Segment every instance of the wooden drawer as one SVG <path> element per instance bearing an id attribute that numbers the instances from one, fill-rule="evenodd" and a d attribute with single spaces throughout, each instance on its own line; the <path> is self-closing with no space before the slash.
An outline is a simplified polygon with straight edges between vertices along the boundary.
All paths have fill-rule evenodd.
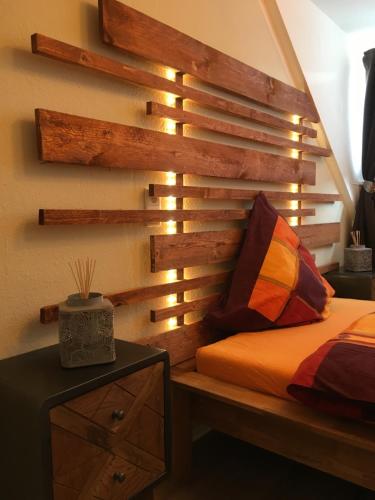
<path id="1" fill-rule="evenodd" d="M 165 471 L 163 373 L 164 363 L 160 362 L 106 385 L 54 408 L 50 411 L 54 492 L 54 500 L 95 500 L 125 499 L 141 490 L 162 475 Z"/>

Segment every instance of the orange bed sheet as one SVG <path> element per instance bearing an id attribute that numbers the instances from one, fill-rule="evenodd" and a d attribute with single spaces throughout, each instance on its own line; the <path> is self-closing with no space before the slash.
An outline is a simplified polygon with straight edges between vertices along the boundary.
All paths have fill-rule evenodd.
<path id="1" fill-rule="evenodd" d="M 331 315 L 324 321 L 307 325 L 259 332 L 245 333 L 240 333 L 199 349 L 196 355 L 197 371 L 220 380 L 287 399 L 292 399 L 286 392 L 286 388 L 300 363 L 326 341 L 336 336 L 354 322 L 367 314 L 375 312 L 375 302 L 361 300 L 333 298 L 330 305 Z"/>

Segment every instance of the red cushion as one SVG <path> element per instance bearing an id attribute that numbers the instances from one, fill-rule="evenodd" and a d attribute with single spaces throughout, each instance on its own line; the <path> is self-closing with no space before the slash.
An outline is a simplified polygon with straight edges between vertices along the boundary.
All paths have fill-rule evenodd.
<path id="1" fill-rule="evenodd" d="M 259 193 L 255 201 L 239 257 L 232 278 L 230 288 L 218 307 L 207 315 L 207 321 L 217 329 L 230 333 L 260 330 L 322 320 L 327 314 L 327 305 L 329 297 L 333 295 L 332 289 L 320 274 L 310 253 L 302 246 L 299 238 L 286 221 L 269 203 L 263 193 Z"/>
<path id="2" fill-rule="evenodd" d="M 289 394 L 304 404 L 312 408 L 335 416 L 372 421 L 375 421 L 375 345 L 370 338 L 354 330 L 354 332 L 348 331 L 329 341 L 324 344 L 301 363 L 287 389 Z"/>

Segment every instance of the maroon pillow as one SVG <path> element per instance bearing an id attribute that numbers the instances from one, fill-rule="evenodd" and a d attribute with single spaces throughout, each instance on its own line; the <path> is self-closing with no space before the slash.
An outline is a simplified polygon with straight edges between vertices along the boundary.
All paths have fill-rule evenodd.
<path id="1" fill-rule="evenodd" d="M 324 319 L 328 314 L 327 304 L 333 293 L 332 289 L 320 274 L 311 255 L 302 245 L 299 238 L 286 221 L 269 203 L 263 193 L 260 193 L 255 200 L 241 250 L 227 295 L 222 300 L 220 305 L 206 316 L 208 323 L 215 328 L 230 333 L 245 332 L 306 323 Z"/>

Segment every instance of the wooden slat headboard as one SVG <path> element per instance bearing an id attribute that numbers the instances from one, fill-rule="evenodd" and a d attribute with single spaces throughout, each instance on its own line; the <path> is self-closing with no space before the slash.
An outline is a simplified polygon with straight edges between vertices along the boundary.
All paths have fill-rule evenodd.
<path id="1" fill-rule="evenodd" d="M 237 257 L 244 234 L 244 230 L 232 229 L 223 231 L 214 231 L 168 235 L 151 236 L 151 263 L 153 272 L 175 268 L 179 265 L 186 267 L 225 262 Z M 298 226 L 294 228 L 304 244 L 311 249 L 329 245 L 339 241 L 340 237 L 340 223 L 335 223 Z"/>
<path id="2" fill-rule="evenodd" d="M 105 295 L 117 306 L 133 304 L 172 294 L 177 295 L 177 305 L 150 310 L 150 321 L 157 322 L 177 316 L 177 328 L 141 341 L 169 349 L 173 365 L 194 356 L 196 348 L 216 339 L 215 332 L 207 331 L 201 321 L 186 326 L 185 314 L 204 311 L 219 300 L 219 294 L 210 292 L 191 301 L 185 301 L 184 292 L 225 284 L 230 276 L 234 260 L 239 251 L 244 232 L 239 228 L 214 231 L 184 232 L 184 221 L 240 221 L 248 218 L 250 208 L 186 209 L 183 201 L 188 198 L 207 200 L 252 200 L 259 191 L 249 184 L 249 180 L 269 183 L 270 187 L 264 192 L 270 201 L 295 201 L 297 206 L 279 209 L 284 216 L 298 218 L 297 232 L 306 246 L 312 248 L 330 245 L 340 240 L 340 224 L 335 222 L 323 224 L 303 224 L 303 216 L 315 216 L 315 207 L 302 207 L 303 201 L 311 204 L 332 203 L 341 200 L 341 195 L 303 192 L 303 185 L 315 185 L 316 167 L 314 161 L 304 159 L 304 155 L 330 156 L 330 149 L 310 143 L 318 133 L 306 120 L 317 122 L 319 118 L 313 102 L 306 94 L 115 0 L 99 0 L 100 31 L 104 42 L 112 47 L 176 69 L 175 81 L 39 34 L 32 35 L 32 51 L 37 54 L 93 71 L 106 77 L 172 94 L 176 98 L 174 107 L 153 101 L 147 103 L 146 114 L 176 120 L 176 134 L 172 135 L 158 131 L 41 109 L 36 110 L 36 124 L 40 161 L 58 163 L 152 171 L 172 171 L 176 173 L 176 185 L 153 184 L 149 186 L 150 196 L 176 197 L 176 210 L 105 210 L 95 207 L 89 210 L 43 208 L 39 213 L 39 225 L 119 224 L 176 221 L 176 234 L 150 236 L 151 271 L 177 269 L 177 281 Z M 243 181 L 243 189 L 224 186 L 186 185 L 185 174 Z M 226 263 L 226 269 L 189 279 L 185 278 L 184 267 Z M 215 142 L 184 136 L 184 123 L 217 135 Z M 215 87 L 223 91 L 221 96 L 186 85 L 183 79 L 185 74 L 205 82 L 207 88 Z M 41 323 L 49 323 L 58 319 L 58 308 L 55 304 L 41 307 Z M 241 139 L 243 146 L 231 146 L 220 142 L 223 135 Z M 193 101 L 201 111 L 186 111 L 183 104 L 187 100 Z M 203 114 L 206 107 L 214 110 L 223 118 L 213 118 Z M 227 115 L 241 119 L 241 125 L 228 121 Z M 297 192 L 289 192 L 289 182 L 298 185 Z M 257 149 L 258 144 L 268 147 L 272 152 Z M 233 100 L 232 94 L 242 97 L 241 103 Z M 326 270 L 337 264 L 328 264 L 321 269 Z M 261 125 L 263 130 L 255 129 L 252 124 Z M 298 115 L 298 121 L 292 120 L 290 115 Z M 298 137 L 286 137 L 286 131 Z"/>
<path id="3" fill-rule="evenodd" d="M 259 181 L 294 183 L 315 184 L 315 166 L 313 162 L 263 152 L 251 149 L 237 147 L 164 133 L 156 131 L 46 110 L 36 109 L 36 124 L 38 132 L 38 143 L 41 161 L 56 162 L 94 166 L 155 171 L 169 171 L 213 177 Z"/>
<path id="4" fill-rule="evenodd" d="M 184 34 L 173 28 L 155 20 L 115 0 L 99 0 L 99 9 L 103 42 L 146 59 L 157 62 L 198 78 L 216 87 L 248 98 L 279 110 L 296 114 L 317 123 L 319 118 L 313 102 L 306 94 L 213 48 L 208 46 L 189 36 Z"/>

